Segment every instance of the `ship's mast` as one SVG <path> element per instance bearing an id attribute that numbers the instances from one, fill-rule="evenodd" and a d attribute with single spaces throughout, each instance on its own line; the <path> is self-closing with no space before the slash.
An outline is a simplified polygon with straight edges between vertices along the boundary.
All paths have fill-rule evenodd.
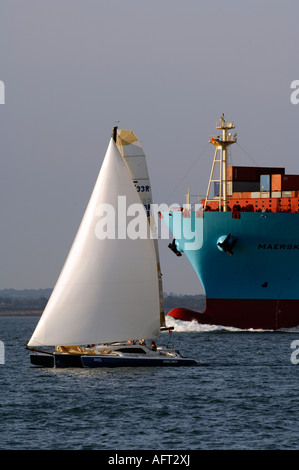
<path id="1" fill-rule="evenodd" d="M 227 147 L 237 141 L 236 134 L 233 137 L 231 133 L 226 133 L 230 130 L 235 128 L 233 122 L 226 122 L 223 113 L 220 119 L 220 121 L 216 123 L 216 128 L 222 130 L 222 136 L 211 136 L 210 143 L 216 146 L 215 154 L 210 177 L 205 203 L 204 209 L 206 209 L 207 203 L 211 198 L 209 200 L 209 194 L 212 181 L 213 182 L 219 182 L 219 211 L 227 211 Z M 215 167 L 215 163 L 219 163 L 219 176 L 216 180 L 214 176 Z M 217 158 L 218 154 L 218 151 L 220 151 L 220 158 Z"/>

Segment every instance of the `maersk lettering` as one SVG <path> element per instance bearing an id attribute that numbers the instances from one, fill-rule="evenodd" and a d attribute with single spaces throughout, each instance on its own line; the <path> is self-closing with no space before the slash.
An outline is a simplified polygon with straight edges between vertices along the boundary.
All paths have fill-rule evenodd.
<path id="1" fill-rule="evenodd" d="M 258 247 L 259 251 L 260 249 L 267 250 L 299 250 L 299 244 L 268 244 L 264 243 L 266 244 L 259 244 Z"/>

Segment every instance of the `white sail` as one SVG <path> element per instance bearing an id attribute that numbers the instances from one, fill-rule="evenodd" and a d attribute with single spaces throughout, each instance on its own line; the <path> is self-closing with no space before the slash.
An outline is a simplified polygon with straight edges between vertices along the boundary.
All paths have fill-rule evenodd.
<path id="1" fill-rule="evenodd" d="M 151 229 L 154 234 L 157 230 L 154 217 L 151 213 L 151 206 L 153 203 L 152 191 L 148 171 L 145 154 L 141 143 L 132 130 L 117 129 L 116 136 L 116 140 L 117 146 L 129 169 L 132 179 L 142 203 L 145 208 Z M 157 238 L 153 238 L 154 240 L 157 264 L 157 272 L 159 284 L 161 326 L 165 326 L 165 318 L 163 292 L 162 276 L 160 264 L 160 260 L 158 246 L 158 242 Z"/>
<path id="2" fill-rule="evenodd" d="M 152 197 L 152 192 L 148 172 L 145 153 L 144 152 L 141 143 L 134 133 L 135 132 L 129 130 L 117 129 L 117 133 L 116 144 L 129 169 L 134 184 L 141 200 L 145 207 L 148 218 L 150 215 L 150 206 L 153 202 Z"/>
<path id="3" fill-rule="evenodd" d="M 128 237 L 121 239 L 106 238 L 101 240 L 96 236 L 97 224 L 100 220 L 98 207 L 102 204 L 110 204 L 115 208 L 116 221 L 118 217 L 118 195 L 126 196 L 127 207 L 132 204 L 141 204 L 126 165 L 117 148 L 115 142 L 111 139 L 104 161 L 84 216 L 70 252 L 43 314 L 27 346 L 81 345 L 157 337 L 160 331 L 159 296 L 155 251 L 153 241 L 149 237 L 145 239 L 138 238 L 133 240 Z M 143 212 L 145 220 L 147 215 Z"/>

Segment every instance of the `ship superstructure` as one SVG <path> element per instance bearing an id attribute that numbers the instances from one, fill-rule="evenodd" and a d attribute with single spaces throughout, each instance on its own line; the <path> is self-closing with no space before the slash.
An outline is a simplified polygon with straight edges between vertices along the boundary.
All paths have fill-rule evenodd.
<path id="1" fill-rule="evenodd" d="M 173 309 L 168 315 L 186 321 L 196 320 L 201 323 L 257 329 L 275 329 L 299 326 L 299 175 L 286 175 L 285 168 L 269 167 L 229 166 L 227 162 L 227 149 L 237 141 L 233 122 L 226 122 L 223 114 L 216 126 L 221 134 L 211 137 L 210 141 L 216 148 L 206 196 L 202 201 L 202 210 L 189 210 L 189 205 L 179 211 L 163 213 L 163 217 L 173 234 L 174 240 L 170 245 L 177 254 L 185 254 L 191 263 L 203 286 L 206 297 L 206 308 L 204 312 L 198 312 L 182 307 Z M 190 238 L 190 229 L 193 234 L 193 244 Z"/>

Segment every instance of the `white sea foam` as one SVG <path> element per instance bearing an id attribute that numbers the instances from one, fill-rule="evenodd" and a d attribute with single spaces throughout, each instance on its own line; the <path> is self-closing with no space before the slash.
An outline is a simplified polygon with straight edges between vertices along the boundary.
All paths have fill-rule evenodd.
<path id="1" fill-rule="evenodd" d="M 207 325 L 198 323 L 196 320 L 190 321 L 192 322 L 179 320 L 169 316 L 166 316 L 166 327 L 172 327 L 175 329 L 172 331 L 181 332 L 203 332 L 220 331 L 227 328 L 221 326 L 213 325 Z"/>
<path id="2" fill-rule="evenodd" d="M 195 320 L 191 321 L 192 322 L 179 320 L 169 316 L 165 316 L 166 328 L 174 327 L 173 332 L 213 332 L 221 331 L 238 332 L 245 332 L 243 331 L 255 333 L 262 332 L 277 331 L 293 333 L 299 333 L 299 326 L 293 328 L 276 330 L 252 329 L 246 329 L 246 330 L 233 327 L 214 325 L 200 324 Z"/>

